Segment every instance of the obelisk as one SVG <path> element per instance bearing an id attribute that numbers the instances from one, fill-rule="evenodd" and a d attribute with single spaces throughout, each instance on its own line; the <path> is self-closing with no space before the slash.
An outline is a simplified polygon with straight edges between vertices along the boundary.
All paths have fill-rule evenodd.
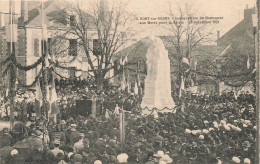
<path id="1" fill-rule="evenodd" d="M 169 112 L 168 108 L 169 109 L 175 108 L 175 104 L 172 98 L 171 93 L 171 82 L 170 65 L 170 61 L 168 57 L 168 52 L 165 48 L 164 44 L 160 38 L 151 36 L 153 37 L 148 38 L 149 47 L 148 48 L 146 56 L 147 71 L 147 75 L 145 79 L 144 90 L 144 95 L 142 99 L 141 107 L 145 109 L 143 109 L 143 114 L 149 114 L 151 113 L 151 109 L 159 109 L 160 112 Z"/>

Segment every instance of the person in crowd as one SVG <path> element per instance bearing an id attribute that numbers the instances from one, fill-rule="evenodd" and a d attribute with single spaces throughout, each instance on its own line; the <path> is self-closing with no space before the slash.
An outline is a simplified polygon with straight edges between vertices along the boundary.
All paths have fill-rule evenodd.
<path id="1" fill-rule="evenodd" d="M 79 141 L 75 143 L 73 149 L 74 149 L 74 153 L 79 153 L 84 147 L 84 141 L 83 143 L 84 139 L 84 134 L 82 133 L 80 133 L 80 136 Z"/>
<path id="2" fill-rule="evenodd" d="M 9 133 L 9 129 L 7 128 L 3 128 L 2 131 L 2 133 L 0 137 L 0 148 L 2 148 L 6 146 L 12 146 L 13 142 L 13 138 Z"/>
<path id="3" fill-rule="evenodd" d="M 60 143 L 60 141 L 56 140 L 54 142 L 54 149 L 51 150 L 51 151 L 54 155 L 56 158 L 58 154 L 61 153 L 63 156 L 64 154 L 63 150 L 59 149 Z"/>

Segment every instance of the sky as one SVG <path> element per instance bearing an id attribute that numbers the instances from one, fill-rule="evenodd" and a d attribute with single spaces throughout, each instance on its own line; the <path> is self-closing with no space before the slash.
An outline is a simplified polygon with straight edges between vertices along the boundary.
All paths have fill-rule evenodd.
<path id="1" fill-rule="evenodd" d="M 233 27 L 243 19 L 243 12 L 247 5 L 250 8 L 255 6 L 256 0 L 184 0 L 189 1 L 193 4 L 196 9 L 199 16 L 209 16 L 224 17 L 218 24 L 213 27 L 216 31 L 220 31 L 220 36 L 221 36 Z M 173 6 L 181 0 L 122 0 L 127 3 L 126 10 L 131 13 L 135 13 L 139 17 L 158 17 L 167 16 L 167 11 L 169 11 L 169 4 L 170 2 Z M 137 21 L 135 27 L 139 32 L 140 37 L 144 37 L 153 34 L 158 35 L 162 35 L 166 34 L 164 29 L 157 25 L 139 25 Z M 8 0 L 0 0 L 0 12 L 8 12 Z M 20 13 L 20 0 L 15 0 L 17 13 Z M 90 0 L 82 0 L 87 7 Z M 117 0 L 109 0 L 110 5 L 112 1 L 119 1 Z M 75 2 L 77 0 L 67 0 Z M 36 1 L 42 1 L 38 0 Z"/>

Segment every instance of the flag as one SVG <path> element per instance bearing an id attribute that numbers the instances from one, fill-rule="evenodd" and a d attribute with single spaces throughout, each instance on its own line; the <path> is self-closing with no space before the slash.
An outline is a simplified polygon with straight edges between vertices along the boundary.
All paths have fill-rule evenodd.
<path id="1" fill-rule="evenodd" d="M 183 92 L 185 88 L 184 85 L 184 80 L 182 75 L 181 78 L 181 83 L 179 93 L 179 99 L 182 95 L 182 91 Z"/>
<path id="2" fill-rule="evenodd" d="M 123 61 L 123 66 L 127 61 L 128 63 L 128 60 L 127 55 Z"/>
<path id="3" fill-rule="evenodd" d="M 247 63 L 247 69 L 251 68 L 250 67 L 250 59 L 248 54 Z"/>
<path id="4" fill-rule="evenodd" d="M 57 95 L 55 87 L 54 77 L 51 85 L 50 101 L 50 114 L 53 115 L 59 113 L 59 111 L 57 103 Z"/>
<path id="5" fill-rule="evenodd" d="M 120 117 L 120 142 L 123 143 L 125 139 L 125 114 L 124 110 L 121 110 Z"/>
<path id="6" fill-rule="evenodd" d="M 109 111 L 110 110 L 106 109 L 105 115 L 105 119 L 106 117 L 107 119 L 111 117 L 109 115 Z"/>
<path id="7" fill-rule="evenodd" d="M 126 82 L 128 94 L 129 93 L 131 92 L 131 86 L 129 82 L 129 81 Z"/>
<path id="8" fill-rule="evenodd" d="M 194 63 L 194 68 L 196 71 L 197 64 L 197 60 L 195 60 Z"/>
<path id="9" fill-rule="evenodd" d="M 188 59 L 184 57 L 182 59 L 182 63 L 183 71 L 185 71 L 185 72 L 189 70 L 190 68 L 190 64 Z"/>
<path id="10" fill-rule="evenodd" d="M 120 61 L 120 65 L 123 65 L 123 60 L 121 56 Z"/>
<path id="11" fill-rule="evenodd" d="M 134 93 L 136 95 L 138 95 L 138 86 L 136 81 L 135 80 Z"/>
<path id="12" fill-rule="evenodd" d="M 40 117 L 41 115 L 42 98 L 42 94 L 40 85 L 40 81 L 39 80 L 36 84 L 36 93 L 35 98 L 36 100 L 34 108 L 35 108 L 36 116 L 36 117 Z"/>
<path id="13" fill-rule="evenodd" d="M 126 85 L 125 78 L 125 74 L 123 70 L 123 73 L 121 83 L 121 90 L 124 91 L 126 87 L 126 86 L 125 83 Z"/>
<path id="14" fill-rule="evenodd" d="M 183 57 L 182 60 L 182 62 L 188 65 L 190 65 L 189 62 L 189 60 L 187 58 Z"/>

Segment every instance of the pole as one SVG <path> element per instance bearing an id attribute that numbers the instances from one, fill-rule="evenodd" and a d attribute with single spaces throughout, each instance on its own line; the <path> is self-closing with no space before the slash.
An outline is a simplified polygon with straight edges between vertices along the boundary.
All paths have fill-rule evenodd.
<path id="1" fill-rule="evenodd" d="M 49 101 L 47 97 L 50 97 L 46 95 L 49 93 L 48 82 L 47 75 L 46 60 L 48 60 L 48 54 L 47 43 L 45 33 L 46 31 L 44 30 L 47 30 L 46 27 L 44 20 L 44 5 L 43 0 L 42 1 L 42 9 L 41 13 L 42 29 L 42 38 L 41 42 L 42 50 L 42 56 L 44 57 L 42 63 L 42 88 L 43 88 L 42 92 L 43 98 L 42 115 L 49 119 L 49 116 L 48 111 L 50 107 Z"/>
<path id="2" fill-rule="evenodd" d="M 259 127 L 260 123 L 259 122 L 260 114 L 259 110 L 260 104 L 259 97 L 260 99 L 259 91 L 260 83 L 259 70 L 260 66 L 259 59 L 260 46 L 259 42 L 260 36 L 260 4 L 260 0 L 257 0 L 257 8 L 256 6 L 258 21 L 258 26 L 255 36 L 256 34 L 256 40 L 255 38 L 256 44 L 255 43 L 256 49 L 256 63 L 257 61 L 256 68 L 256 101 L 257 123 L 257 138 L 259 138 L 260 134 Z M 256 152 L 259 152 L 260 143 L 258 139 L 257 140 L 257 145 L 258 151 Z M 258 161 L 257 163 L 259 163 L 259 157 L 260 159 L 259 153 L 257 153 L 257 157 Z"/>
<path id="3" fill-rule="evenodd" d="M 12 62 L 10 66 L 9 75 L 9 94 L 8 94 L 10 102 L 10 130 L 12 130 L 14 122 L 14 98 L 16 95 L 16 86 L 15 88 L 16 82 L 16 72 L 17 70 L 15 64 L 14 66 L 15 54 L 15 48 L 16 44 L 15 43 L 17 39 L 14 38 L 18 36 L 16 36 L 16 30 L 18 29 L 14 28 L 18 26 L 14 26 L 15 18 L 13 17 L 15 10 L 15 6 L 13 2 L 13 0 L 10 0 L 9 3 L 10 18 L 9 21 L 9 32 L 7 33 L 8 49 L 8 54 L 10 55 Z M 12 33 L 15 32 L 15 34 Z"/>

